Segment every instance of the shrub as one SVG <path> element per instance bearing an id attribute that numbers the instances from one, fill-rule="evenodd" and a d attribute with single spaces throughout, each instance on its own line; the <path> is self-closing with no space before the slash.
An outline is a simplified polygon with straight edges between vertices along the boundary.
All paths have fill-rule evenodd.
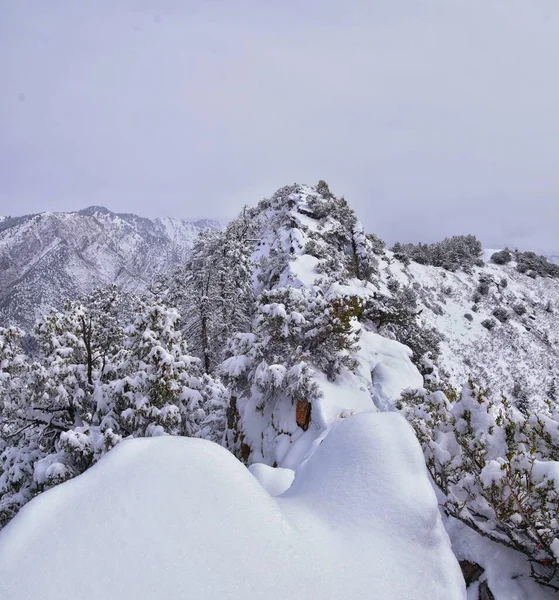
<path id="1" fill-rule="evenodd" d="M 390 279 L 387 283 L 387 287 L 389 291 L 395 294 L 396 293 L 400 290 L 401 286 L 400 282 L 398 280 L 394 279 Z"/>
<path id="2" fill-rule="evenodd" d="M 559 277 L 559 265 L 554 264 L 549 262 L 545 256 L 537 255 L 533 252 L 517 252 L 515 257 L 517 262 L 517 269 L 520 273 L 524 273 L 533 278 L 540 276 Z"/>
<path id="3" fill-rule="evenodd" d="M 367 234 L 366 236 L 370 243 L 373 253 L 379 255 L 383 255 L 386 247 L 386 243 L 379 237 L 373 233 L 371 234 Z"/>
<path id="4" fill-rule="evenodd" d="M 546 416 L 518 413 L 505 398 L 499 403 L 490 400 L 487 394 L 470 382 L 464 389 L 459 400 L 452 401 L 441 392 L 428 393 L 424 390 L 403 394 L 401 401 L 404 414 L 413 427 L 424 451 L 426 463 L 433 480 L 444 495 L 443 507 L 447 514 L 460 521 L 481 535 L 524 554 L 531 565 L 531 576 L 539 583 L 558 590 L 559 560 L 559 522 L 557 518 L 559 491 L 556 485 L 556 474 L 559 467 L 559 421 Z"/>
<path id="5" fill-rule="evenodd" d="M 496 325 L 496 321 L 494 319 L 488 318 L 484 320 L 483 320 L 481 324 L 484 327 L 490 331 L 494 329 Z"/>
<path id="6" fill-rule="evenodd" d="M 547 390 L 547 397 L 554 402 L 557 402 L 558 398 L 557 386 L 555 378 L 553 378 L 550 383 Z"/>
<path id="7" fill-rule="evenodd" d="M 523 414 L 527 414 L 530 405 L 528 396 L 523 385 L 517 380 L 514 384 L 512 391 L 512 395 L 515 400 L 516 406 Z"/>
<path id="8" fill-rule="evenodd" d="M 512 259 L 512 255 L 509 250 L 505 249 L 506 250 L 499 251 L 492 254 L 491 259 L 495 264 L 502 265 L 509 263 Z"/>
<path id="9" fill-rule="evenodd" d="M 432 312 L 437 315 L 442 316 L 444 315 L 444 311 L 441 305 L 437 303 L 434 303 L 431 307 Z"/>
<path id="10" fill-rule="evenodd" d="M 321 259 L 327 258 L 328 252 L 325 246 L 320 244 L 314 239 L 310 239 L 305 246 L 304 253 L 310 255 L 316 258 Z"/>
<path id="11" fill-rule="evenodd" d="M 379 330 L 393 337 L 398 341 L 410 347 L 413 352 L 413 361 L 418 366 L 424 357 L 436 358 L 439 353 L 439 347 L 442 336 L 433 328 L 427 327 L 419 323 L 417 318 L 419 313 L 417 303 L 417 297 L 415 291 L 410 287 L 401 287 L 395 284 L 391 284 L 393 296 L 385 296 L 377 293 L 374 298 L 366 300 L 363 310 L 363 317 L 372 321 Z"/>
<path id="12" fill-rule="evenodd" d="M 489 291 L 491 283 L 491 280 L 485 277 L 481 277 L 479 283 L 477 287 L 477 293 L 481 295 L 487 295 Z"/>
<path id="13" fill-rule="evenodd" d="M 404 245 L 397 241 L 390 250 L 394 253 L 394 257 L 401 262 L 404 266 L 408 266 L 410 264 L 411 260 L 408 254 Z"/>
<path id="14" fill-rule="evenodd" d="M 513 311 L 519 316 L 521 316 L 525 314 L 527 310 L 525 306 L 524 305 L 520 303 L 516 303 L 513 307 Z"/>
<path id="15" fill-rule="evenodd" d="M 508 321 L 509 317 L 509 312 L 503 307 L 498 307 L 493 310 L 492 315 L 496 318 L 501 322 L 504 323 Z"/>
<path id="16" fill-rule="evenodd" d="M 322 195 L 325 198 L 333 198 L 333 194 L 331 192 L 327 183 L 323 180 L 319 180 L 319 181 L 316 187 L 318 193 Z"/>

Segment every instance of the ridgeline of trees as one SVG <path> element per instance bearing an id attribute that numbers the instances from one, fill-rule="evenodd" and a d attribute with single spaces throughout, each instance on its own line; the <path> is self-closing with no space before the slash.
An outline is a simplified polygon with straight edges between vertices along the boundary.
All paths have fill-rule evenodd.
<path id="1" fill-rule="evenodd" d="M 429 244 L 396 243 L 391 249 L 397 259 L 407 264 L 413 261 L 420 264 L 441 267 L 450 271 L 464 270 L 469 271 L 474 266 L 483 266 L 483 261 L 481 260 L 482 250 L 481 242 L 473 235 L 462 235 L 446 238 L 440 242 Z"/>

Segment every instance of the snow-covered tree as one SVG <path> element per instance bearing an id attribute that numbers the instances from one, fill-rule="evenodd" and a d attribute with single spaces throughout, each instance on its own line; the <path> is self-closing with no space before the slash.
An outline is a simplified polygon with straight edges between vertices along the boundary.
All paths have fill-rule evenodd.
<path id="1" fill-rule="evenodd" d="M 186 263 L 164 279 L 160 286 L 164 300 L 170 305 L 177 307 L 183 317 L 182 326 L 193 354 L 201 359 L 204 371 L 213 374 L 223 358 L 223 351 L 229 338 L 236 332 L 246 329 L 250 320 L 253 302 L 251 257 L 253 241 L 251 237 L 251 222 L 248 211 L 244 210 L 240 217 L 232 222 L 225 231 L 204 231 L 196 239 Z"/>
<path id="2" fill-rule="evenodd" d="M 198 429 L 195 433 L 196 436 L 219 444 L 226 444 L 226 437 L 228 430 L 227 413 L 230 401 L 230 395 L 229 391 L 222 383 L 208 375 L 204 374 L 201 379 L 201 384 L 200 391 L 202 398 L 199 407 L 202 411 L 198 425 Z"/>
<path id="3" fill-rule="evenodd" d="M 23 386 L 23 381 L 19 378 L 26 373 L 28 369 L 28 359 L 22 348 L 22 341 L 25 335 L 24 331 L 17 327 L 13 326 L 5 328 L 0 327 L 0 393 L 3 400 L 15 393 L 19 392 Z"/>
<path id="4" fill-rule="evenodd" d="M 482 245 L 472 234 L 449 237 L 440 242 L 432 244 L 415 244 L 409 243 L 405 244 L 397 243 L 391 248 L 396 258 L 405 262 L 412 260 L 420 264 L 437 266 L 452 271 L 461 270 L 470 271 L 473 266 L 482 266 L 481 256 L 482 252 Z"/>
<path id="5" fill-rule="evenodd" d="M 363 317 L 370 320 L 376 327 L 378 332 L 385 336 L 393 338 L 409 347 L 413 353 L 413 359 L 416 365 L 421 366 L 425 358 L 436 359 L 439 353 L 439 347 L 442 337 L 435 329 L 424 325 L 419 321 L 420 312 L 415 291 L 409 286 L 400 286 L 396 281 L 390 290 L 392 295 L 387 295 L 376 292 L 364 299 L 363 306 Z"/>
<path id="6" fill-rule="evenodd" d="M 24 355 L 20 345 L 24 333 L 14 328 L 0 330 L 0 525 L 8 521 L 36 494 L 83 472 L 123 438 L 163 434 L 196 435 L 221 442 L 225 434 L 228 391 L 217 381 L 200 373 L 199 360 L 188 355 L 182 333 L 178 328 L 178 313 L 153 299 L 137 304 L 137 317 L 133 325 L 123 329 L 121 319 L 131 311 L 116 310 L 118 295 L 114 289 L 95 292 L 89 298 L 68 303 L 62 311 L 52 311 L 38 324 L 37 333 L 42 353 L 35 361 Z"/>
<path id="7" fill-rule="evenodd" d="M 6 521 L 35 494 L 82 472 L 101 454 L 118 441 L 110 431 L 103 433 L 96 429 L 99 408 L 103 403 L 103 379 L 114 366 L 112 362 L 119 351 L 123 336 L 118 320 L 118 309 L 122 303 L 121 293 L 114 288 L 96 291 L 80 300 L 68 302 L 61 311 L 53 310 L 42 318 L 35 329 L 41 353 L 34 361 L 22 354 L 20 344 L 23 334 L 12 329 L 2 338 L 9 343 L 2 343 L 3 371 L 10 374 L 10 386 L 2 385 L 2 400 L 0 417 L 2 453 L 0 457 L 0 520 Z M 2 376 L 3 384 L 8 380 Z"/>
<path id="8" fill-rule="evenodd" d="M 559 523 L 556 518 L 559 507 L 559 483 L 557 476 L 559 465 L 559 415 L 521 414 L 504 398 L 500 401 L 490 400 L 487 392 L 470 383 L 463 388 L 462 394 L 420 391 L 407 393 L 402 398 L 403 412 L 414 428 L 425 453 L 426 463 L 433 480 L 445 495 L 444 508 L 448 515 L 464 523 L 483 536 L 512 548 L 526 555 L 532 566 L 532 575 L 538 582 L 559 589 Z"/>
<path id="9" fill-rule="evenodd" d="M 186 342 L 179 328 L 179 316 L 177 310 L 168 307 L 153 298 L 144 302 L 134 323 L 126 328 L 125 351 L 124 357 L 117 370 L 118 377 L 110 383 L 109 405 L 112 409 L 103 417 L 102 428 L 109 426 L 116 431 L 135 437 L 169 434 L 176 435 L 181 434 L 192 435 L 194 425 L 203 416 L 200 410 L 201 397 L 200 390 L 201 384 L 198 359 L 188 355 Z"/>

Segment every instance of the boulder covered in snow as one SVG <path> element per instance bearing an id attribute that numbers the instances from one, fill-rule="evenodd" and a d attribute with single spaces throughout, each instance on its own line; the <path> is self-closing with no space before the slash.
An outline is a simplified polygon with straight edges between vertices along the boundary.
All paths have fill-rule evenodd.
<path id="1" fill-rule="evenodd" d="M 311 457 L 297 471 L 292 486 L 278 498 L 273 498 L 235 457 L 217 445 L 199 439 L 166 437 L 123 442 L 86 473 L 45 493 L 30 502 L 0 534 L 0 599 L 5 600 L 56 600 L 74 598 L 82 600 L 141 600 L 197 598 L 358 599 L 464 600 L 464 582 L 441 523 L 435 496 L 428 480 L 421 451 L 407 423 L 397 414 L 371 412 L 354 415 L 336 424 Z"/>

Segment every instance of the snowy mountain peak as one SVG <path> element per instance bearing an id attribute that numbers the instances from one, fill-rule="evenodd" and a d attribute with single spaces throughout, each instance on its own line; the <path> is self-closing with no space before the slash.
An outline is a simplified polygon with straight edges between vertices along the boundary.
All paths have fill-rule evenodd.
<path id="1" fill-rule="evenodd" d="M 62 213 L 50 212 L 6 218 L 0 223 L 0 324 L 15 323 L 29 327 L 44 310 L 52 306 L 60 306 L 65 299 L 74 297 L 99 285 L 116 284 L 127 291 L 142 292 L 156 275 L 169 269 L 183 261 L 194 239 L 202 229 L 219 227 L 210 221 L 198 224 L 176 219 L 150 219 L 131 214 L 116 214 L 102 206 L 92 206 L 79 211 Z"/>
<path id="2" fill-rule="evenodd" d="M 94 205 L 78 211 L 78 215 L 79 214 L 87 216 L 92 216 L 96 214 L 102 214 L 106 215 L 111 214 L 115 214 L 105 207 L 101 206 Z"/>

